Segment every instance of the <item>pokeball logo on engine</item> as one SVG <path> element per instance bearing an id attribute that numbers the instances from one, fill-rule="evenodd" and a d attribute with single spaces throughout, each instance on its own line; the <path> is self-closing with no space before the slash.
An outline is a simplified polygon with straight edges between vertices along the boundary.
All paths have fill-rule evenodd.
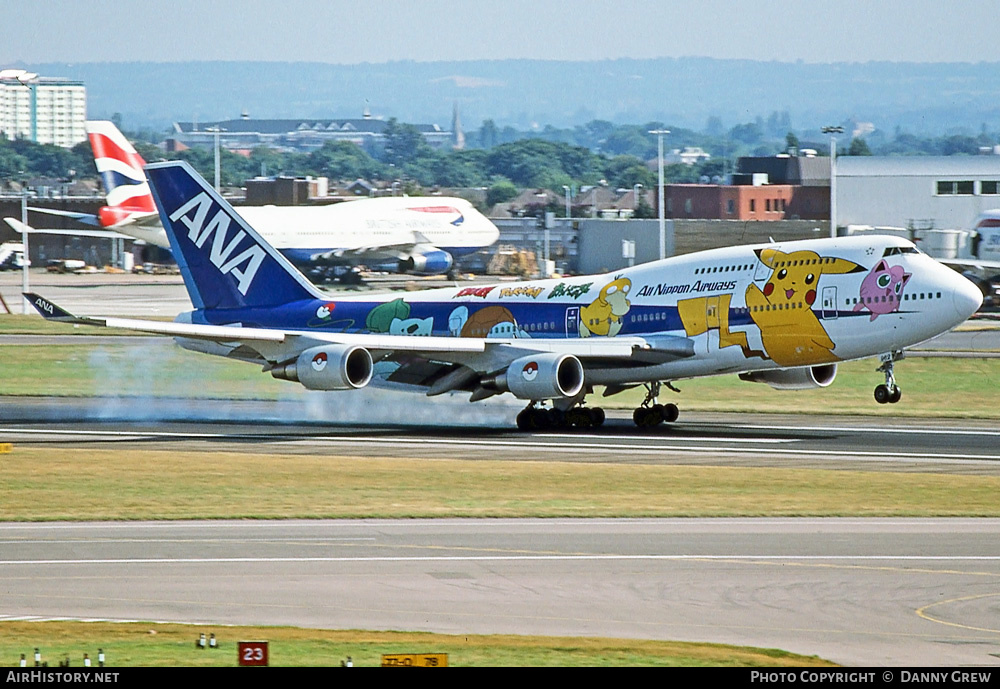
<path id="1" fill-rule="evenodd" d="M 311 364 L 314 371 L 319 372 L 324 370 L 328 362 L 328 355 L 324 352 L 320 352 L 312 359 Z"/>
<path id="2" fill-rule="evenodd" d="M 522 371 L 522 376 L 525 381 L 530 382 L 534 381 L 538 374 L 538 364 L 532 361 L 525 365 Z"/>

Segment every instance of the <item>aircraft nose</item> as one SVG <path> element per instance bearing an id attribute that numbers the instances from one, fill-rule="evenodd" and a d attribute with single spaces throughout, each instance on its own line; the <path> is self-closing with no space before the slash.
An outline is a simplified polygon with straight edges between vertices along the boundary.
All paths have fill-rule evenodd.
<path id="1" fill-rule="evenodd" d="M 967 319 L 979 309 L 983 301 L 983 295 L 979 288 L 969 280 L 963 277 L 956 275 L 956 279 L 952 293 L 954 306 L 957 313 L 962 319 Z"/>

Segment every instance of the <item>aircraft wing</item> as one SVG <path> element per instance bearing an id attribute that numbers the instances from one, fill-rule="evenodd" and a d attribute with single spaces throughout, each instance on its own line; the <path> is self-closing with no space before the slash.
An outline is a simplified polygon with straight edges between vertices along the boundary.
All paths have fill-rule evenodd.
<path id="1" fill-rule="evenodd" d="M 341 248 L 314 255 L 313 260 L 319 263 L 335 263 L 350 260 L 351 262 L 399 260 L 406 259 L 415 253 L 436 252 L 441 250 L 433 244 L 420 232 L 414 231 L 412 240 L 395 242 L 390 244 L 378 244 Z"/>
<path id="2" fill-rule="evenodd" d="M 99 218 L 94 214 L 81 212 L 68 211 L 56 209 L 33 207 L 27 209 L 33 212 L 64 217 L 68 217 L 87 225 L 96 226 L 100 226 Z"/>
<path id="3" fill-rule="evenodd" d="M 74 315 L 38 294 L 24 293 L 25 297 L 43 317 L 52 321 L 122 329 L 213 343 L 229 349 L 227 356 L 261 363 L 266 370 L 281 362 L 293 359 L 306 350 L 323 344 L 335 344 L 362 347 L 368 350 L 376 360 L 388 360 L 399 364 L 395 377 L 416 385 L 432 386 L 448 373 L 464 368 L 477 374 L 499 371 L 520 357 L 543 353 L 568 354 L 590 363 L 631 361 L 637 365 L 650 365 L 693 356 L 693 341 L 688 338 L 667 336 L 576 339 L 569 340 L 522 338 L 493 339 L 432 336 L 428 337 L 287 330 L 114 318 L 83 317 Z M 443 392 L 454 388 L 444 387 Z"/>
<path id="4" fill-rule="evenodd" d="M 13 218 L 8 218 L 4 219 L 17 233 L 75 236 L 80 237 L 91 237 L 109 239 L 134 239 L 130 236 L 109 230 L 60 229 L 50 228 L 34 228 L 24 224 Z"/>
<path id="5" fill-rule="evenodd" d="M 943 264 L 953 267 L 965 268 L 988 269 L 1000 269 L 1000 261 L 989 260 L 985 260 L 974 258 L 952 259 L 946 259 L 940 258 L 935 260 Z"/>
<path id="6" fill-rule="evenodd" d="M 103 226 L 98 216 L 94 214 L 39 207 L 27 207 L 32 212 L 71 218 L 83 224 L 99 227 Z M 114 227 L 133 225 L 141 227 L 160 227 L 160 220 L 157 212 L 129 211 L 128 215 L 114 224 Z"/>
<path id="7" fill-rule="evenodd" d="M 313 260 L 319 263 L 344 261 L 350 259 L 351 261 L 382 260 L 400 259 L 410 255 L 417 248 L 430 248 L 413 242 L 400 243 L 381 245 L 369 245 L 337 249 L 314 255 Z"/>

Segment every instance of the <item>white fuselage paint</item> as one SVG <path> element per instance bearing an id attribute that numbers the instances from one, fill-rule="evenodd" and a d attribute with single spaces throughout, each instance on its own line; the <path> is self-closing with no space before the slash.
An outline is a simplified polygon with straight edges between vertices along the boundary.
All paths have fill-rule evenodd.
<path id="1" fill-rule="evenodd" d="M 406 247 L 421 243 L 421 237 L 435 247 L 445 249 L 474 250 L 492 245 L 500 237 L 497 227 L 464 199 L 448 197 L 391 197 L 351 201 L 324 206 L 245 206 L 234 209 L 278 251 L 300 250 L 356 252 L 389 247 Z M 145 227 L 136 224 L 125 223 L 111 228 L 164 248 L 171 248 L 161 225 Z"/>
<path id="2" fill-rule="evenodd" d="M 901 350 L 936 336 L 963 322 L 981 304 L 981 294 L 971 282 L 919 251 L 908 241 L 893 237 L 872 235 L 716 249 L 657 261 L 606 274 L 471 287 L 437 289 L 407 294 L 406 301 L 415 305 L 422 302 L 519 307 L 530 313 L 530 304 L 579 305 L 582 321 L 590 307 L 604 319 L 625 324 L 643 306 L 686 311 L 683 327 L 658 330 L 655 321 L 630 328 L 621 335 L 689 337 L 695 344 L 694 356 L 654 366 L 638 367 L 631 361 L 619 367 L 586 368 L 586 383 L 601 385 L 688 378 L 725 373 L 832 364 Z M 904 287 L 887 302 L 861 285 L 883 260 L 907 276 Z M 781 270 L 801 273 L 813 292 L 812 303 L 806 303 L 803 288 L 797 293 L 781 284 L 762 302 L 763 293 Z M 552 338 L 552 333 L 525 333 L 523 323 L 517 323 L 519 336 L 507 339 L 513 345 L 532 346 L 521 337 Z M 590 338 L 613 337 L 618 331 L 602 331 L 575 340 L 585 352 Z M 612 291 L 630 282 L 624 301 L 615 303 Z M 339 301 L 370 301 L 372 296 L 342 297 Z M 780 265 L 813 260 L 829 262 L 812 265 Z M 760 260 L 770 252 L 772 267 Z M 624 314 L 615 306 L 628 302 Z"/>

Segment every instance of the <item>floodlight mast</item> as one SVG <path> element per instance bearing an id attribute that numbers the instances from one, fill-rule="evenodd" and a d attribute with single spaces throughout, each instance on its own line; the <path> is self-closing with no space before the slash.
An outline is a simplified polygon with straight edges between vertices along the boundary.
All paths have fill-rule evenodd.
<path id="1" fill-rule="evenodd" d="M 653 130 L 649 130 L 649 134 L 657 135 L 658 139 L 658 210 L 659 232 L 659 257 L 661 260 L 665 258 L 665 230 L 664 197 L 664 174 L 663 151 L 663 136 L 669 134 L 671 130 L 665 129 L 657 129 Z"/>
<path id="2" fill-rule="evenodd" d="M 836 138 L 833 134 L 843 133 L 845 129 L 841 126 L 825 126 L 821 128 L 821 132 L 825 134 L 831 134 L 830 173 L 830 237 L 837 237 L 836 198 Z"/>

